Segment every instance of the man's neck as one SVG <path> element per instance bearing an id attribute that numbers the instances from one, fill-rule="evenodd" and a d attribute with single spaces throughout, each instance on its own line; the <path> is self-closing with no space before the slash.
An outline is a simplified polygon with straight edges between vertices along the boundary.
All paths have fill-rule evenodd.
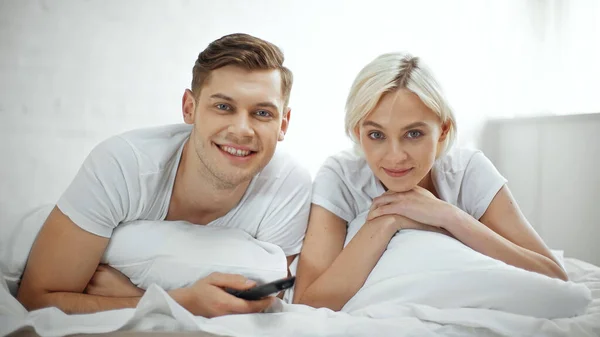
<path id="1" fill-rule="evenodd" d="M 184 220 L 196 224 L 204 225 L 216 219 L 225 215 L 238 204 L 248 188 L 250 181 L 245 182 L 236 186 L 226 186 L 221 183 L 208 171 L 204 165 L 198 158 L 194 150 L 188 141 L 187 141 L 182 152 L 182 156 L 178 167 L 174 184 L 168 212 L 166 220 Z"/>

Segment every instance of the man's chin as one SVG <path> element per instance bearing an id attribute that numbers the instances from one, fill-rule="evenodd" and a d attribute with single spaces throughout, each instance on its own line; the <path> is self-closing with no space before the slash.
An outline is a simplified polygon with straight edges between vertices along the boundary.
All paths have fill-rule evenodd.
<path id="1" fill-rule="evenodd" d="M 222 170 L 219 175 L 221 181 L 233 187 L 246 183 L 253 179 L 260 171 L 256 166 L 240 168 L 235 166 L 231 166 L 226 169 Z"/>

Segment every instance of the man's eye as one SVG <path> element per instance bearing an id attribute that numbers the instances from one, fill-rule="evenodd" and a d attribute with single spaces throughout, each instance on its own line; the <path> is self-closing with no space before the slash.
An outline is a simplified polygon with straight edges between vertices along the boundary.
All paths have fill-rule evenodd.
<path id="1" fill-rule="evenodd" d="M 256 112 L 256 116 L 257 115 L 261 117 L 270 117 L 271 115 L 272 114 L 268 111 L 264 110 L 260 110 Z"/>
<path id="2" fill-rule="evenodd" d="M 422 136 L 424 134 L 421 131 L 417 130 L 412 130 L 408 132 L 407 135 L 408 138 L 418 138 Z"/>
<path id="3" fill-rule="evenodd" d="M 216 105 L 217 109 L 222 110 L 229 110 L 231 109 L 229 105 L 225 104 L 218 104 Z"/>
<path id="4" fill-rule="evenodd" d="M 369 138 L 376 140 L 382 139 L 383 138 L 383 134 L 381 132 L 377 131 L 373 131 L 368 134 Z"/>

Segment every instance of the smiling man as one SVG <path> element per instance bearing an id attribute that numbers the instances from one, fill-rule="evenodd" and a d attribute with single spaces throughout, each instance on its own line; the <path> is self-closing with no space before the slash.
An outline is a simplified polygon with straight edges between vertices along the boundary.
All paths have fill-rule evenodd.
<path id="1" fill-rule="evenodd" d="M 95 273 L 115 227 L 124 222 L 135 220 L 184 220 L 194 224 L 239 228 L 262 240 L 280 246 L 288 257 L 288 266 L 301 249 L 309 214 L 311 183 L 310 173 L 295 164 L 291 157 L 275 149 L 277 144 L 284 139 L 290 120 L 289 98 L 292 85 L 292 73 L 283 66 L 284 57 L 279 48 L 268 42 L 246 34 L 231 34 L 212 42 L 199 56 L 194 66 L 191 90 L 186 89 L 182 100 L 183 124 L 136 130 L 112 137 L 98 145 L 87 158 L 75 178 L 45 222 L 32 249 L 18 294 L 18 299 L 30 310 L 54 305 L 67 313 L 82 313 L 136 306 L 140 298 L 91 295 L 85 289 Z M 213 274 L 189 287 L 170 291 L 171 296 L 195 315 L 216 316 L 224 314 L 258 312 L 270 305 L 270 300 L 244 301 L 225 293 L 224 287 L 244 289 L 254 285 L 240 275 Z"/>

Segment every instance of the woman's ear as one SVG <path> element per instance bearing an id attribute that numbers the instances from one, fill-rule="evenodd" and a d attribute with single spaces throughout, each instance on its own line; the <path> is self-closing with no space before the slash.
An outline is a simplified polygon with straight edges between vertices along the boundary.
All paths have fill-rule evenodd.
<path id="1" fill-rule="evenodd" d="M 441 129 L 442 131 L 438 140 L 438 142 L 444 142 L 446 139 L 449 133 L 451 126 L 451 121 L 449 120 L 446 121 L 441 124 Z"/>
<path id="2" fill-rule="evenodd" d="M 359 124 L 356 125 L 353 130 L 353 135 L 357 142 L 360 143 L 360 128 Z"/>

